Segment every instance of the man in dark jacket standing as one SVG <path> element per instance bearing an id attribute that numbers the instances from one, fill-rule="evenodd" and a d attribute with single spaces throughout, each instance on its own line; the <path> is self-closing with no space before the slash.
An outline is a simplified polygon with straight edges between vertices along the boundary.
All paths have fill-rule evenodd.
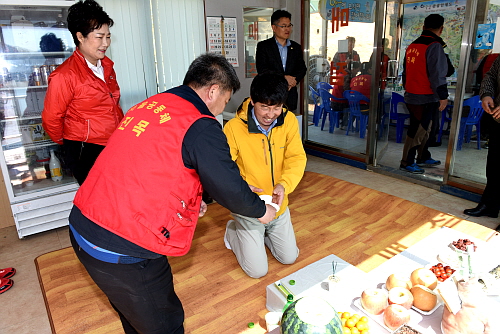
<path id="1" fill-rule="evenodd" d="M 241 86 L 233 68 L 223 56 L 208 53 L 200 56 L 189 66 L 183 85 L 155 95 L 132 107 L 109 140 L 106 148 L 100 155 L 85 181 L 76 194 L 70 218 L 70 239 L 76 254 L 94 281 L 105 294 L 120 317 L 125 333 L 159 333 L 182 334 L 184 317 L 182 305 L 174 290 L 172 273 L 167 256 L 181 256 L 189 251 L 197 221 L 208 209 L 202 198 L 202 189 L 206 189 L 218 203 L 235 212 L 256 218 L 262 223 L 269 223 L 277 213 L 274 207 L 264 204 L 241 177 L 238 167 L 231 158 L 229 147 L 220 125 L 215 117 L 222 112 L 232 93 Z"/>
<path id="2" fill-rule="evenodd" d="M 297 107 L 298 94 L 296 85 L 302 80 L 306 73 L 307 69 L 303 57 L 301 45 L 289 39 L 292 30 L 291 15 L 288 11 L 278 10 L 271 15 L 271 22 L 274 36 L 257 44 L 256 57 L 256 67 L 259 74 L 269 70 L 284 75 L 288 83 L 289 91 L 286 106 L 288 110 L 295 111 Z"/>
<path id="3" fill-rule="evenodd" d="M 448 101 L 448 94 L 446 77 L 449 72 L 447 57 L 443 49 L 447 46 L 440 37 L 443 30 L 444 18 L 438 14 L 431 14 L 425 18 L 422 35 L 407 47 L 405 58 L 403 76 L 403 83 L 405 90 L 405 99 L 410 115 L 410 124 L 408 129 L 401 162 L 400 169 L 415 174 L 421 174 L 425 172 L 421 167 L 434 167 L 441 164 L 440 161 L 432 159 L 428 149 L 429 145 L 428 140 L 431 133 L 436 129 L 439 112 L 446 108 Z"/>

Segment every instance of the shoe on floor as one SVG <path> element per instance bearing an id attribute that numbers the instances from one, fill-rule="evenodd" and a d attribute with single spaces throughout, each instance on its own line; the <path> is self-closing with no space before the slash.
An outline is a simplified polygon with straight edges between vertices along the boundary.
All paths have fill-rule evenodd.
<path id="1" fill-rule="evenodd" d="M 499 214 L 499 210 L 492 209 L 487 207 L 484 203 L 479 203 L 477 207 L 476 208 L 468 209 L 464 210 L 464 214 L 475 217 L 478 217 L 485 216 L 493 218 L 497 218 Z"/>
<path id="2" fill-rule="evenodd" d="M 226 248 L 230 250 L 232 249 L 230 244 L 227 238 L 228 228 L 229 230 L 229 225 L 232 223 L 234 223 L 234 220 L 229 220 L 226 225 L 226 230 L 224 236 L 224 241 Z"/>
<path id="3" fill-rule="evenodd" d="M 425 170 L 421 168 L 414 163 L 414 164 L 407 166 L 401 166 L 400 169 L 401 170 L 409 172 L 413 174 L 421 174 L 425 173 Z"/>
<path id="4" fill-rule="evenodd" d="M 10 267 L 8 268 L 0 269 L 0 279 L 3 278 L 10 278 L 15 275 L 16 271 L 16 269 L 12 267 Z"/>
<path id="5" fill-rule="evenodd" d="M 422 167 L 433 167 L 437 166 L 441 164 L 441 161 L 432 159 L 429 159 L 423 162 L 417 162 L 417 166 Z"/>
<path id="6" fill-rule="evenodd" d="M 0 294 L 4 293 L 5 292 L 11 288 L 13 286 L 14 282 L 13 280 L 5 278 L 0 278 Z"/>

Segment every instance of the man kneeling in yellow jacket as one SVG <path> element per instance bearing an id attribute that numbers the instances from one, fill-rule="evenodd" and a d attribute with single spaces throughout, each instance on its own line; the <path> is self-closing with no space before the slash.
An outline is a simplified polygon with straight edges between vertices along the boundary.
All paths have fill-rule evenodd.
<path id="1" fill-rule="evenodd" d="M 250 277 L 257 278 L 267 275 L 268 267 L 265 245 L 269 248 L 274 257 L 283 264 L 293 264 L 299 253 L 288 207 L 288 196 L 296 187 L 302 178 L 306 164 L 306 156 L 300 136 L 298 122 L 296 116 L 284 107 L 288 91 L 288 84 L 284 76 L 270 72 L 258 74 L 251 83 L 250 97 L 245 99 L 238 109 L 235 118 L 230 120 L 224 127 L 232 158 L 238 165 L 241 175 L 255 192 L 261 195 L 272 195 L 272 200 L 279 208 L 274 219 L 269 224 L 262 224 L 256 219 L 233 213 L 234 220 L 230 220 L 227 224 L 224 240 L 227 248 L 233 251 L 241 267 Z"/>

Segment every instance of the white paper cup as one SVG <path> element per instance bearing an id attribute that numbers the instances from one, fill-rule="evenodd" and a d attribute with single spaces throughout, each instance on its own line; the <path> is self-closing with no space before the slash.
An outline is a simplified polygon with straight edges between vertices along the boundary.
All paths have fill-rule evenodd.
<path id="1" fill-rule="evenodd" d="M 282 314 L 281 312 L 268 312 L 265 316 L 266 325 L 267 329 L 267 332 L 270 332 L 275 329 L 279 327 L 279 324 Z"/>
<path id="2" fill-rule="evenodd" d="M 265 204 L 273 206 L 276 210 L 277 211 L 281 210 L 280 209 L 280 207 L 276 204 L 272 202 L 272 196 L 270 195 L 260 195 L 259 198 L 265 202 Z"/>
<path id="3" fill-rule="evenodd" d="M 262 200 L 267 204 L 273 203 L 272 202 L 272 196 L 270 195 L 261 195 L 259 196 L 261 200 Z"/>

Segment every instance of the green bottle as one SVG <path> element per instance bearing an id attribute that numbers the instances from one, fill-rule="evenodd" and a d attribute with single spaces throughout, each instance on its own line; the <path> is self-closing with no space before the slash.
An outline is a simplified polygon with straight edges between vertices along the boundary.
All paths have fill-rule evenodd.
<path id="1" fill-rule="evenodd" d="M 284 313 L 289 306 L 290 305 L 292 304 L 294 300 L 294 296 L 292 294 L 288 294 L 287 299 L 287 301 L 285 305 L 284 304 L 283 313 Z"/>

